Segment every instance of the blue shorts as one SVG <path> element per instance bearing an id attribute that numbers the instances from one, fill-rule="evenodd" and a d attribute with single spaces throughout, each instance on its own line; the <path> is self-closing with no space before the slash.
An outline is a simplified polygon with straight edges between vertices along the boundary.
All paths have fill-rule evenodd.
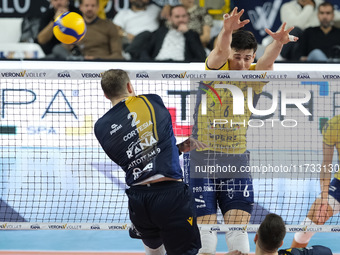
<path id="1" fill-rule="evenodd" d="M 198 164 L 203 164 L 202 159 L 204 159 L 204 155 L 200 155 L 205 152 L 196 152 L 194 151 L 189 154 L 184 154 L 184 169 L 187 183 L 188 183 L 194 195 L 196 212 L 198 217 L 217 213 L 217 206 L 221 209 L 223 216 L 228 210 L 237 209 L 251 213 L 253 208 L 254 198 L 252 179 L 250 175 L 244 176 L 244 178 L 190 178 L 190 170 Z M 242 154 L 224 154 L 222 160 L 216 159 L 220 165 L 230 164 L 231 165 L 237 166 L 238 170 L 242 166 L 249 166 L 249 152 Z"/>
<path id="2" fill-rule="evenodd" d="M 340 203 L 340 180 L 339 180 L 335 178 L 333 178 L 330 184 L 329 189 L 329 195 L 331 196 Z"/>
<path id="3" fill-rule="evenodd" d="M 184 182 L 171 181 L 158 182 L 150 185 L 140 185 L 132 186 L 125 191 L 129 199 L 128 203 L 129 209 L 129 216 L 133 226 L 129 229 L 129 233 L 132 238 L 142 239 L 146 241 L 145 243 L 163 243 L 168 255 L 176 255 L 180 254 L 193 255 L 197 254 L 201 246 L 199 230 L 197 224 L 192 195 L 188 186 Z"/>

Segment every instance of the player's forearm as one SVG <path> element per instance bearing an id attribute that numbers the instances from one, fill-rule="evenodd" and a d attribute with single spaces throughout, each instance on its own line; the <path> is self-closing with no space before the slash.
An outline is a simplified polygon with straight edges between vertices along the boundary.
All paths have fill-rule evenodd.
<path id="1" fill-rule="evenodd" d="M 217 69 L 221 67 L 222 65 L 226 63 L 231 53 L 231 51 L 232 31 L 225 31 L 223 28 L 216 40 L 216 45 L 212 52 L 209 54 L 208 59 L 208 64 L 209 68 L 213 69 Z"/>
<path id="2" fill-rule="evenodd" d="M 50 21 L 47 26 L 42 30 L 40 32 L 37 37 L 38 43 L 42 45 L 43 45 L 49 42 L 53 37 L 53 21 Z"/>
<path id="3" fill-rule="evenodd" d="M 322 166 L 322 170 L 320 173 L 320 182 L 321 194 L 321 198 L 326 199 L 328 196 L 329 187 L 331 179 L 331 175 L 332 171 L 331 166 L 329 163 L 325 162 L 323 162 Z"/>
<path id="4" fill-rule="evenodd" d="M 282 43 L 275 40 L 271 43 L 271 44 L 267 46 L 263 55 L 258 61 L 256 66 L 256 70 L 273 70 L 273 65 L 278 56 L 279 56 L 282 49 L 283 45 Z"/>

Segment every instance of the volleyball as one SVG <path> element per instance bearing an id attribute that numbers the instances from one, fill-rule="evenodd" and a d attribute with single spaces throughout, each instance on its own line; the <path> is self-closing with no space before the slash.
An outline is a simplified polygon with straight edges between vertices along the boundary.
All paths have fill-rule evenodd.
<path id="1" fill-rule="evenodd" d="M 82 16 L 79 14 L 75 12 L 65 12 L 57 17 L 54 22 L 53 31 L 54 34 L 57 39 L 61 42 L 65 44 L 72 44 L 80 41 L 84 36 L 86 32 L 86 25 L 84 20 Z"/>

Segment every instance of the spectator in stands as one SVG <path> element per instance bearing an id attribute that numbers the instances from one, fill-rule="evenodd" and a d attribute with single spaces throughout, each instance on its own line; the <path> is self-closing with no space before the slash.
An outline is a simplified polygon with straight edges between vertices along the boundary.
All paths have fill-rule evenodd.
<path id="1" fill-rule="evenodd" d="M 122 45 L 120 36 L 119 36 L 117 27 L 108 19 L 104 20 L 98 17 L 99 0 L 80 0 L 80 10 L 86 23 L 87 29 L 85 36 L 80 42 L 75 45 L 64 45 L 55 47 L 53 51 L 54 56 L 58 59 L 74 59 L 79 60 L 80 57 L 86 60 L 104 59 L 117 60 L 123 59 L 122 52 Z"/>
<path id="2" fill-rule="evenodd" d="M 50 0 L 50 1 L 52 8 L 46 11 L 44 15 L 41 18 L 39 30 L 39 32 L 37 36 L 37 42 L 39 43 L 43 50 L 46 55 L 51 54 L 53 47 L 61 43 L 56 39 L 56 38 L 53 33 L 53 26 L 55 18 L 59 16 L 61 14 L 67 11 L 71 11 L 80 13 L 78 9 L 77 9 L 72 5 L 69 4 L 69 0 Z"/>
<path id="3" fill-rule="evenodd" d="M 213 20 L 212 16 L 208 14 L 207 9 L 206 9 L 195 4 L 195 0 L 180 0 L 182 4 L 187 10 L 189 14 L 189 21 L 188 28 L 196 32 L 200 35 L 200 39 L 204 47 L 206 47 L 210 41 L 211 39 L 210 32 L 213 25 Z"/>
<path id="4" fill-rule="evenodd" d="M 171 6 L 175 6 L 180 4 L 179 0 L 152 0 L 152 2 L 162 8 L 161 15 L 161 19 L 168 20 L 170 16 L 170 12 Z"/>
<path id="5" fill-rule="evenodd" d="M 332 58 L 340 58 L 340 57 L 335 54 L 338 49 L 339 52 L 340 44 L 340 29 L 336 28 L 332 25 L 334 18 L 334 8 L 332 4 L 328 2 L 324 2 L 318 6 L 318 18 L 320 22 L 320 26 L 308 28 L 305 30 L 301 36 L 299 46 L 299 52 L 298 52 L 301 61 L 327 61 Z"/>
<path id="6" fill-rule="evenodd" d="M 317 8 L 324 0 L 292 0 L 286 3 L 281 6 L 280 13 L 281 23 L 286 22 L 288 27 L 294 26 L 296 28 L 298 27 L 301 31 L 309 27 L 314 27 L 320 25 L 317 15 Z"/>
<path id="7" fill-rule="evenodd" d="M 122 44 L 121 39 L 119 36 L 117 27 L 109 20 L 104 20 L 99 18 L 97 14 L 99 7 L 99 0 L 80 0 L 80 10 L 86 23 L 87 31 L 84 38 L 80 43 L 80 47 L 82 51 L 85 60 L 102 59 L 114 59 L 116 60 L 123 59 L 122 54 Z"/>
<path id="8" fill-rule="evenodd" d="M 141 60 L 174 61 L 204 61 L 206 57 L 206 54 L 198 33 L 188 28 L 189 16 L 185 7 L 180 5 L 171 8 L 170 16 L 168 24 L 162 26 L 154 32 L 152 34 L 147 48 L 142 53 Z"/>
<path id="9" fill-rule="evenodd" d="M 305 29 L 309 27 L 314 27 L 319 25 L 320 23 L 317 16 L 317 8 L 324 0 L 292 0 L 286 3 L 281 6 L 280 13 L 281 22 L 283 23 L 286 22 L 289 27 L 295 26 L 291 34 L 295 36 L 300 37 Z M 293 44 L 285 44 L 281 52 L 281 55 L 284 59 L 296 61 L 299 60 L 298 52 L 298 48 L 299 42 Z"/>
<path id="10" fill-rule="evenodd" d="M 160 16 L 161 8 L 154 4 L 150 4 L 150 0 L 130 0 L 130 8 L 119 11 L 112 21 L 118 27 L 120 36 L 123 38 L 123 48 L 125 52 L 130 54 L 131 59 L 139 59 L 140 53 L 143 49 L 150 37 L 152 32 L 158 29 L 160 22 Z"/>

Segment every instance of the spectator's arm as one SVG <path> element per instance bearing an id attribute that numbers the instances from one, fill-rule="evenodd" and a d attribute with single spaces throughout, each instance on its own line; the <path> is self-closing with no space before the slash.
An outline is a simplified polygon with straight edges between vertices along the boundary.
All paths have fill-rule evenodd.
<path id="1" fill-rule="evenodd" d="M 280 14 L 281 22 L 286 22 L 288 27 L 295 26 L 299 27 L 303 29 L 306 27 L 306 24 L 309 20 L 312 15 L 316 15 L 314 13 L 314 6 L 310 4 L 306 5 L 303 7 L 301 12 L 297 13 L 291 10 L 290 6 L 290 2 L 287 3 L 289 4 L 283 4 L 280 10 Z"/>
<path id="2" fill-rule="evenodd" d="M 118 33 L 121 38 L 126 37 L 130 43 L 131 41 L 132 43 L 132 39 L 133 40 L 135 36 L 131 34 L 126 32 L 123 28 L 117 25 L 116 26 L 118 30 Z"/>
<path id="3" fill-rule="evenodd" d="M 186 43 L 188 44 L 186 48 L 190 53 L 186 56 L 186 60 L 191 61 L 204 61 L 206 57 L 206 53 L 202 44 L 199 37 L 198 33 L 195 32 L 191 30 L 188 30 L 188 31 L 184 33 L 184 35 L 186 39 Z"/>
<path id="4" fill-rule="evenodd" d="M 207 46 L 207 45 L 210 41 L 210 37 L 211 27 L 207 25 L 204 25 L 202 29 L 203 29 L 203 31 L 201 35 L 200 34 L 200 39 L 203 45 L 206 46 Z"/>
<path id="5" fill-rule="evenodd" d="M 112 23 L 112 29 L 110 29 L 109 38 L 111 39 L 109 40 L 110 46 L 110 54 L 104 57 L 101 57 L 101 59 L 114 59 L 118 60 L 123 59 L 122 52 L 122 41 L 120 36 L 119 36 L 117 27 Z"/>
<path id="6" fill-rule="evenodd" d="M 51 20 L 45 28 L 44 28 L 38 33 L 37 40 L 39 44 L 43 45 L 49 42 L 53 37 L 53 28 L 54 22 L 52 21 Z"/>
<path id="7" fill-rule="evenodd" d="M 163 19 L 169 19 L 170 15 L 170 11 L 171 7 L 170 5 L 166 5 L 162 8 L 160 16 L 162 20 Z"/>
<path id="8" fill-rule="evenodd" d="M 39 34 L 38 32 L 37 40 L 39 44 L 43 45 L 49 42 L 53 37 L 53 30 L 54 20 L 60 15 L 68 10 L 67 8 L 61 7 L 63 8 L 59 8 L 55 13 L 53 20 L 49 21 L 47 20 L 45 24 L 48 22 L 48 23 L 44 28 L 40 30 Z"/>

